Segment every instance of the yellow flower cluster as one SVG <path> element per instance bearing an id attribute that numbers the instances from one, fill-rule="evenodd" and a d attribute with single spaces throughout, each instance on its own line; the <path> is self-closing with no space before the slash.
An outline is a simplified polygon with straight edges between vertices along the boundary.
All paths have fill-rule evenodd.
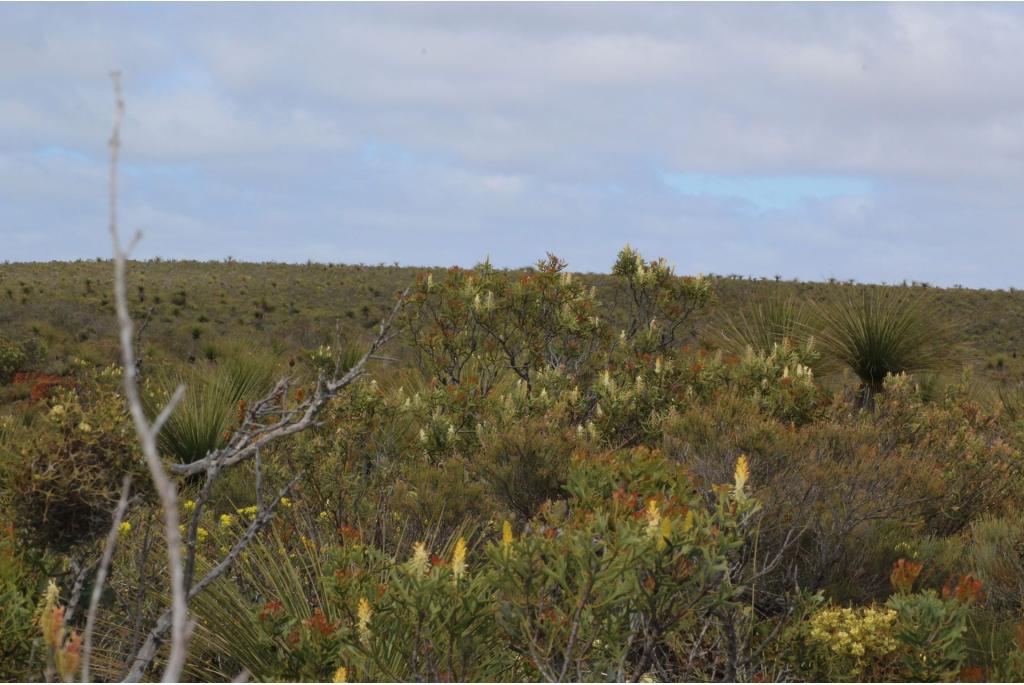
<path id="1" fill-rule="evenodd" d="M 203 543 L 207 540 L 209 533 L 206 528 L 201 526 L 196 529 L 197 542 Z M 186 536 L 188 528 L 183 524 L 179 525 L 179 530 L 182 536 Z"/>
<path id="2" fill-rule="evenodd" d="M 828 607 L 813 614 L 809 621 L 809 637 L 811 642 L 830 651 L 836 657 L 851 658 L 853 675 L 859 674 L 870 661 L 886 656 L 897 649 L 898 643 L 891 632 L 897 616 L 895 610 L 864 607 L 855 609 L 838 607 Z"/>
<path id="3" fill-rule="evenodd" d="M 514 539 L 511 525 L 509 521 L 505 519 L 502 526 L 502 546 L 507 550 L 512 544 Z"/>
<path id="4" fill-rule="evenodd" d="M 430 568 L 430 561 L 429 554 L 423 542 L 415 542 L 413 555 L 408 564 L 410 572 L 417 576 L 423 577 L 427 575 Z"/>
<path id="5" fill-rule="evenodd" d="M 452 570 L 454 579 L 459 580 L 465 574 L 466 568 L 466 544 L 464 538 L 460 537 L 457 541 L 454 549 L 452 561 Z"/>
<path id="6" fill-rule="evenodd" d="M 671 532 L 671 520 L 662 516 L 656 499 L 650 499 L 647 504 L 645 515 L 647 520 L 646 531 L 647 536 L 656 541 L 658 550 L 664 549 Z"/>
<path id="7" fill-rule="evenodd" d="M 749 469 L 747 459 L 745 455 L 741 455 L 738 459 L 736 464 L 734 473 L 735 491 L 738 497 L 744 493 L 744 488 L 749 478 Z"/>
<path id="8" fill-rule="evenodd" d="M 358 621 L 357 628 L 360 639 L 365 643 L 369 640 L 371 634 L 369 625 L 373 615 L 373 611 L 365 597 L 361 597 L 358 602 L 357 609 L 357 615 Z"/>

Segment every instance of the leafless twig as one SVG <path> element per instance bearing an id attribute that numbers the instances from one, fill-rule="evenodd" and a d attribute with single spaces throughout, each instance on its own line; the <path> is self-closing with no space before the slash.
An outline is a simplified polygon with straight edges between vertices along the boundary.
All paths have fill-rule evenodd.
<path id="1" fill-rule="evenodd" d="M 82 656 L 82 682 L 89 683 L 92 648 L 92 640 L 97 611 L 103 588 L 111 562 L 114 549 L 122 521 L 128 507 L 131 476 L 127 474 L 123 480 L 122 492 L 113 516 L 111 527 L 107 537 L 104 551 L 98 566 L 93 586 L 84 633 Z"/>
<path id="2" fill-rule="evenodd" d="M 176 487 L 165 471 L 157 450 L 156 438 L 160 427 L 183 396 L 184 388 L 180 386 L 154 423 L 150 424 L 143 407 L 136 381 L 138 369 L 133 348 L 133 324 L 128 308 L 125 273 L 128 253 L 141 236 L 137 233 L 126 248 L 122 245 L 118 229 L 117 203 L 118 195 L 118 160 L 124 109 L 120 73 L 115 71 L 112 75 L 115 96 L 115 115 L 112 135 L 110 140 L 109 201 L 109 226 L 114 256 L 114 285 L 115 305 L 119 327 L 125 390 L 128 406 L 149 472 L 160 500 L 163 513 L 171 587 L 171 650 L 163 676 L 165 682 L 178 682 L 184 664 L 187 648 L 187 609 L 182 560 Z"/>

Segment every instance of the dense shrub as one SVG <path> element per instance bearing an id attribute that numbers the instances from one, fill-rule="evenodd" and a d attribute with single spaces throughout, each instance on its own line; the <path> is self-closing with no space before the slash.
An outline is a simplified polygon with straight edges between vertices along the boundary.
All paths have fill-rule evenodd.
<path id="1" fill-rule="evenodd" d="M 28 358 L 21 346 L 0 337 L 0 384 L 4 384 L 9 383 L 17 372 L 23 370 Z"/>
<path id="2" fill-rule="evenodd" d="M 40 579 L 26 558 L 27 552 L 20 547 L 12 525 L 0 530 L 0 663 L 4 664 L 3 675 L 10 679 L 31 679 L 39 676 L 34 670 L 41 665 L 33 657 L 33 643 L 36 637 L 36 602 L 38 595 Z"/>
<path id="3" fill-rule="evenodd" d="M 4 432 L 0 445 L 0 489 L 4 510 L 17 528 L 19 539 L 37 548 L 65 550 L 77 543 L 91 540 L 109 526 L 111 512 L 120 494 L 124 474 L 134 474 L 136 491 L 144 491 L 148 482 L 146 472 L 139 455 L 134 430 L 126 414 L 123 399 L 115 388 L 120 377 L 115 369 L 109 369 L 88 383 L 79 383 L 75 389 L 59 391 L 41 408 Z"/>
<path id="4" fill-rule="evenodd" d="M 691 344 L 713 300 L 709 279 L 677 277 L 663 260 L 648 261 L 626 248 L 614 266 L 615 289 L 592 287 L 553 256 L 522 272 L 498 271 L 488 264 L 423 274 L 407 295 L 401 323 L 404 347 L 377 355 L 369 374 L 329 402 L 309 430 L 260 450 L 263 497 L 298 474 L 302 479 L 229 573 L 191 601 L 197 624 L 188 673 L 194 679 L 230 680 L 245 668 L 258 680 L 937 680 L 1024 677 L 1024 630 L 1018 635 L 1024 572 L 1021 562 L 1024 431 L 1011 393 L 987 398 L 970 379 L 934 381 L 899 371 L 921 365 L 920 312 L 892 303 L 868 311 L 864 328 L 903 359 L 855 381 L 871 386 L 871 403 L 822 362 L 831 351 L 813 329 L 820 324 L 784 298 L 737 314 L 724 349 Z M 6 605 L 0 648 L 36 659 L 19 672 L 4 664 L 3 676 L 75 676 L 73 659 L 82 613 L 47 644 L 35 619 L 69 601 L 81 559 L 95 554 L 124 472 L 142 473 L 115 376 L 85 362 L 67 365 L 74 383 L 34 402 L 27 396 L 0 420 L 2 510 L 20 544 L 54 553 L 44 571 L 19 551 L 2 558 L 0 596 Z M 189 461 L 222 444 L 253 397 L 267 390 L 278 364 L 232 355 L 227 339 L 218 339 L 214 363 L 172 364 L 154 354 L 143 367 L 147 393 L 157 402 L 184 376 L 191 398 L 159 441 L 166 460 Z M 167 602 L 162 535 L 152 502 L 143 497 L 130 511 L 117 546 L 97 631 L 96 677 L 115 679 Z M 199 575 L 221 560 L 257 512 L 256 466 L 250 461 L 226 471 L 201 514 L 196 514 L 200 483 L 181 480 L 183 525 L 196 525 Z M 286 415 L 314 391 L 318 376 L 350 367 L 359 348 L 351 334 L 329 337 L 310 324 L 298 346 L 271 346 L 296 380 L 274 411 Z M 255 293 L 237 313 L 248 321 L 255 305 L 268 329 L 291 305 Z M 358 328 L 375 324 L 376 308 L 358 301 L 350 310 Z M 47 575 L 60 585 L 51 603 L 42 595 Z M 185 313 L 202 306 L 202 291 L 190 292 Z M 193 351 L 192 321 L 177 324 Z"/>

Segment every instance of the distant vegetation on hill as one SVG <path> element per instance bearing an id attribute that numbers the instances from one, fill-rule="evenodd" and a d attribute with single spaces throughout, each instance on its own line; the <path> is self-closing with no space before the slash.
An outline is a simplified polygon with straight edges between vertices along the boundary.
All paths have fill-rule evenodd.
<path id="1" fill-rule="evenodd" d="M 172 261 L 150 260 L 130 264 L 130 290 L 133 314 L 143 327 L 141 354 L 151 361 L 184 361 L 216 358 L 244 341 L 286 356 L 301 354 L 338 338 L 361 342 L 395 301 L 393 297 L 427 269 L 415 267 L 350 265 Z M 724 318 L 753 302 L 792 297 L 799 302 L 822 302 L 866 289 L 884 288 L 921 294 L 933 304 L 929 313 L 956 327 L 956 341 L 979 377 L 1005 386 L 1024 380 L 1024 291 L 945 289 L 923 285 L 867 286 L 848 283 L 812 283 L 713 276 L 714 304 L 688 324 L 682 340 L 692 345 L 713 345 Z M 101 365 L 116 361 L 110 261 L 0 263 L 0 335 L 10 341 L 26 342 L 36 356 L 32 361 L 38 371 L 61 375 L 74 357 Z M 610 274 L 579 274 L 585 284 L 597 286 L 597 294 L 619 326 L 626 306 L 624 291 Z"/>

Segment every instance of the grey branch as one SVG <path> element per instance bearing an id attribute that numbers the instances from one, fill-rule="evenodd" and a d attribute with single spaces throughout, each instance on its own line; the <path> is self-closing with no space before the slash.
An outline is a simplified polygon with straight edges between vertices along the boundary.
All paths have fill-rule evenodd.
<path id="1" fill-rule="evenodd" d="M 113 516 L 111 527 L 107 537 L 105 548 L 97 569 L 90 600 L 83 640 L 82 661 L 82 683 L 88 683 L 90 679 L 90 671 L 93 635 L 97 610 L 119 532 L 122 521 L 128 507 L 131 476 L 127 474 L 123 480 L 122 492 Z"/>
<path id="2" fill-rule="evenodd" d="M 125 391 L 128 406 L 149 472 L 160 500 L 163 511 L 169 570 L 171 582 L 171 650 L 163 676 L 165 682 L 179 682 L 187 650 L 187 609 L 182 560 L 176 487 L 165 471 L 157 450 L 156 438 L 158 427 L 151 425 L 146 416 L 139 393 L 136 377 L 138 370 L 133 347 L 133 323 L 129 312 L 125 277 L 127 257 L 119 236 L 117 210 L 118 188 L 118 161 L 124 106 L 119 72 L 114 72 L 112 76 L 115 98 L 115 112 L 113 130 L 110 141 L 109 200 L 109 226 L 114 256 L 114 287 L 115 305 L 119 328 Z M 161 415 L 174 409 L 169 404 Z"/>

